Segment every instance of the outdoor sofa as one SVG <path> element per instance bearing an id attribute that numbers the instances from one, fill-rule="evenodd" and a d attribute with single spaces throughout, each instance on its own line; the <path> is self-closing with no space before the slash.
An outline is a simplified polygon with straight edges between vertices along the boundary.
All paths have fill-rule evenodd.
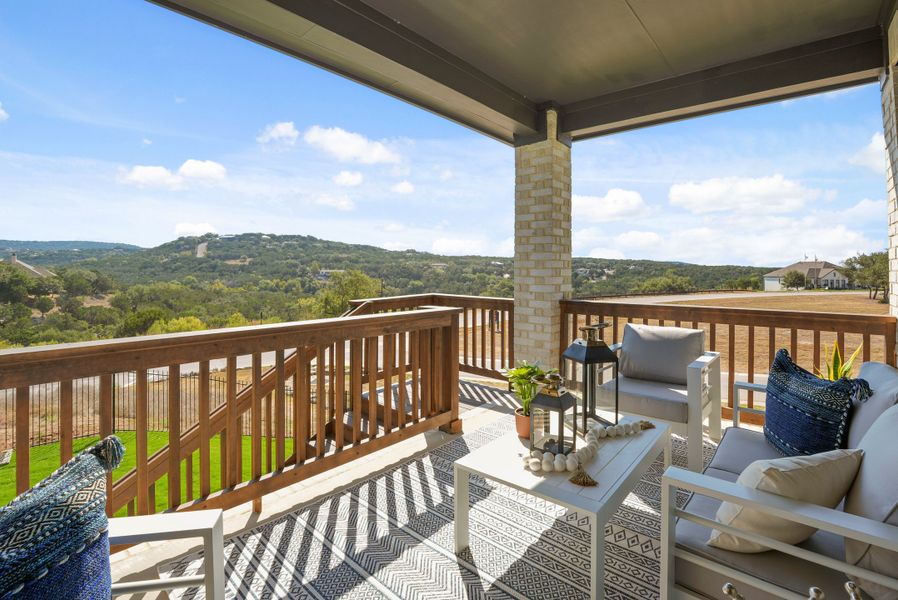
<path id="1" fill-rule="evenodd" d="M 739 428 L 739 403 L 734 401 L 734 427 L 727 429 L 711 462 L 702 474 L 672 467 L 666 470 L 662 483 L 662 598 L 722 598 L 722 586 L 731 582 L 746 600 L 777 598 L 807 599 L 811 587 L 820 588 L 828 598 L 848 598 L 844 587 L 849 578 L 860 581 L 865 598 L 898 599 L 898 405 L 898 370 L 880 363 L 863 363 L 858 377 L 867 380 L 873 392 L 860 409 L 855 405 L 847 434 L 847 447 L 863 449 L 860 467 L 843 504 L 834 509 L 795 500 L 735 483 L 740 474 L 755 460 L 782 458 L 782 454 L 766 439 L 763 432 Z M 729 532 L 714 519 L 723 500 L 818 529 L 804 542 L 791 545 L 735 530 Z M 758 553 L 743 553 L 720 549 L 707 545 L 713 528 L 773 549 Z M 764 385 L 739 383 L 736 388 L 764 393 Z M 849 502 L 853 502 L 854 515 L 841 510 Z M 681 510 L 676 503 L 691 495 Z"/>

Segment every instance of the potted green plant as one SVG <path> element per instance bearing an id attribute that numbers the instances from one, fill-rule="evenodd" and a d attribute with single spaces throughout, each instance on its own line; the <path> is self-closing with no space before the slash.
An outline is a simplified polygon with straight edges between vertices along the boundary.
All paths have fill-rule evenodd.
<path id="1" fill-rule="evenodd" d="M 538 363 L 529 363 L 525 361 L 520 361 L 517 367 L 505 371 L 505 375 L 509 382 L 515 394 L 521 403 L 521 407 L 515 410 L 516 429 L 520 438 L 529 438 L 530 432 L 530 403 L 537 394 L 540 381 L 544 380 L 547 374 L 557 372 L 557 369 L 543 370 Z"/>
<path id="2" fill-rule="evenodd" d="M 843 360 L 838 343 L 835 343 L 829 360 L 825 360 L 825 370 L 818 369 L 816 373 L 819 378 L 834 381 L 850 376 L 854 362 L 864 345 L 858 347 L 847 361 Z"/>

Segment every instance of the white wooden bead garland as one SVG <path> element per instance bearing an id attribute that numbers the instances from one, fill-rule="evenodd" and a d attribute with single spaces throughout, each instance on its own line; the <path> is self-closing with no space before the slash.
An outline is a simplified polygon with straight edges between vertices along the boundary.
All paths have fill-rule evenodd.
<path id="1" fill-rule="evenodd" d="M 639 433 L 644 429 L 655 428 L 649 420 L 636 422 L 605 426 L 598 424 L 591 426 L 584 436 L 585 445 L 575 452 L 567 456 L 533 450 L 523 460 L 523 467 L 536 473 L 543 472 L 547 473 L 556 472 L 575 472 L 580 465 L 585 464 L 594 458 L 598 452 L 599 440 L 606 438 L 622 437 Z"/>

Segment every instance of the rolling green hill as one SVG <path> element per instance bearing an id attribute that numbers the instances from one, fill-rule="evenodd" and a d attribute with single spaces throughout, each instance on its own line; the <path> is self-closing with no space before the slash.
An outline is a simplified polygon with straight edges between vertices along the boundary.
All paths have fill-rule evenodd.
<path id="1" fill-rule="evenodd" d="M 82 241 L 34 241 L 0 240 L 0 258 L 6 259 L 10 253 L 16 252 L 20 259 L 30 264 L 41 266 L 65 266 L 76 262 L 108 256 L 122 255 L 142 250 L 139 246 L 121 243 Z"/>
<path id="2" fill-rule="evenodd" d="M 330 270 L 356 269 L 382 281 L 384 293 L 417 293 L 435 291 L 450 293 L 511 295 L 512 258 L 503 257 L 465 256 L 445 256 L 411 250 L 391 251 L 368 245 L 350 244 L 297 235 L 282 236 L 248 233 L 232 236 L 207 235 L 200 238 L 181 238 L 150 249 L 113 251 L 79 260 L 60 252 L 61 264 L 71 264 L 101 271 L 125 285 L 155 281 L 181 281 L 189 277 L 201 282 L 219 281 L 230 287 L 257 285 L 264 280 L 319 279 Z M 740 266 L 705 266 L 674 262 L 586 258 L 574 258 L 575 294 L 617 294 L 631 292 L 649 279 L 669 275 L 688 277 L 695 288 L 706 289 L 734 286 L 735 279 L 759 276 L 771 269 Z M 205 258 L 197 258 L 197 245 L 207 243 Z"/>

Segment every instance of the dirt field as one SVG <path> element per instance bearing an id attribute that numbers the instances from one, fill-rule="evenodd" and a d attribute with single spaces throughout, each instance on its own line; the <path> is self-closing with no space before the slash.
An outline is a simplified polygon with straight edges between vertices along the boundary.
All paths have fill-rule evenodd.
<path id="1" fill-rule="evenodd" d="M 739 308 L 754 308 L 834 313 L 845 313 L 883 315 L 889 314 L 889 304 L 883 304 L 876 300 L 869 299 L 866 292 L 854 293 L 841 293 L 809 292 L 802 294 L 765 294 L 761 293 L 739 298 L 699 299 L 672 302 L 676 304 L 682 304 Z"/>
<path id="2" fill-rule="evenodd" d="M 756 294 L 739 298 L 697 299 L 672 302 L 678 304 L 738 308 L 752 308 L 832 313 L 847 313 L 873 315 L 888 315 L 889 306 L 868 298 L 866 293 L 841 293 L 809 292 L 800 294 Z M 769 365 L 769 341 L 767 328 L 757 328 L 755 332 L 754 357 L 754 373 L 766 373 Z M 748 327 L 736 326 L 734 330 L 736 335 L 735 350 L 735 365 L 737 373 L 747 373 L 750 350 L 748 342 Z M 813 332 L 804 330 L 798 330 L 798 354 L 795 358 L 804 368 L 812 369 L 814 365 L 813 352 Z M 717 327 L 716 349 L 722 352 L 724 363 L 728 361 L 727 351 L 729 342 L 727 327 Z M 872 336 L 870 354 L 872 360 L 884 361 L 884 339 L 880 336 Z M 776 348 L 791 348 L 791 338 L 788 330 L 777 330 Z M 863 341 L 860 335 L 846 334 L 844 351 L 853 352 Z M 836 340 L 835 333 L 821 332 L 821 352 L 825 352 L 824 348 L 831 349 Z M 704 329 L 709 332 L 707 324 Z"/>

